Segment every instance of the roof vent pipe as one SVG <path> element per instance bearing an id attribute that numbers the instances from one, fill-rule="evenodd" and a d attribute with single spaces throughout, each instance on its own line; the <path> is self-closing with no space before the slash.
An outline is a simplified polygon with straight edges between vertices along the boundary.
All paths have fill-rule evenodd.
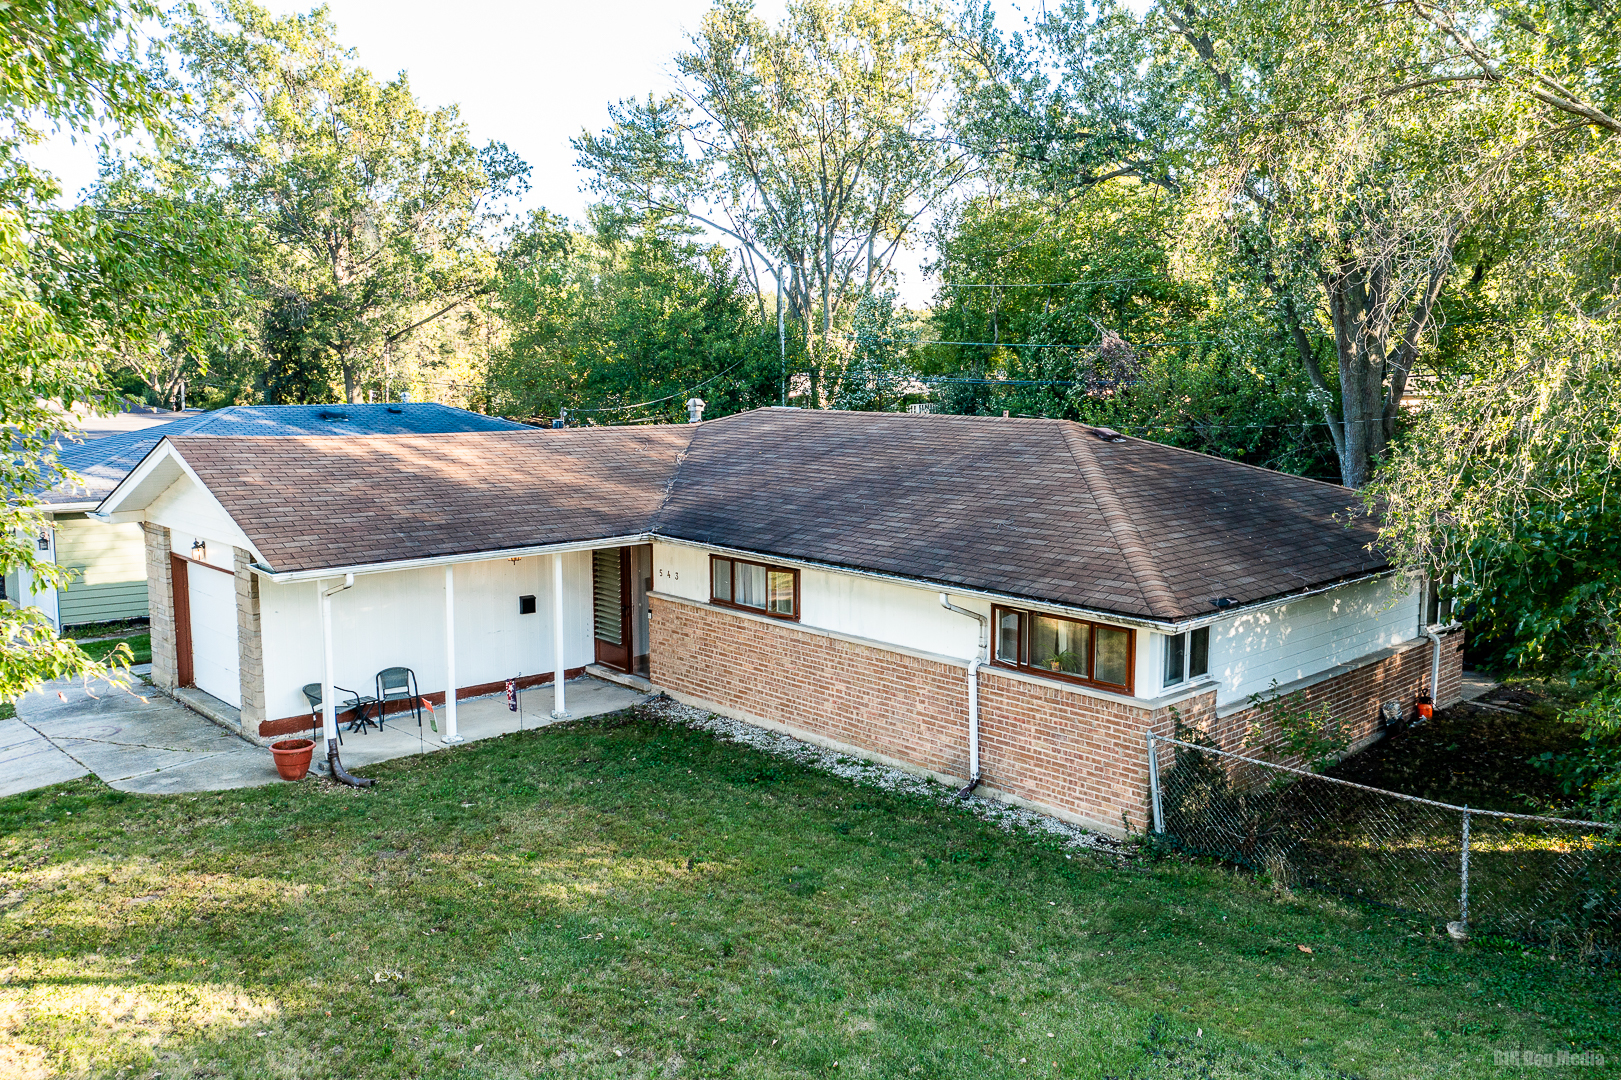
<path id="1" fill-rule="evenodd" d="M 947 593 L 940 593 L 939 598 L 943 608 L 974 619 L 980 623 L 979 654 L 970 660 L 967 671 L 967 693 L 969 730 L 968 739 L 970 779 L 968 785 L 957 793 L 959 798 L 967 798 L 979 784 L 981 777 L 979 753 L 979 705 L 978 682 L 979 671 L 988 653 L 989 643 L 989 618 L 971 610 L 952 604 Z"/>
<path id="2" fill-rule="evenodd" d="M 689 423 L 696 423 L 701 422 L 703 412 L 706 406 L 706 402 L 702 399 L 695 397 L 687 400 L 685 404 L 688 412 Z"/>

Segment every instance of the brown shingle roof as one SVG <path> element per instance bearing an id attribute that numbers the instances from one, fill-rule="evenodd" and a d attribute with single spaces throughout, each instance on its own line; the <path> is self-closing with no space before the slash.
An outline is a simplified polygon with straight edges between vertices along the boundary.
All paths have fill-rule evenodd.
<path id="1" fill-rule="evenodd" d="M 366 437 L 349 440 L 326 437 L 176 437 L 172 443 L 276 571 L 287 572 L 463 554 L 643 533 L 663 496 L 677 456 L 693 434 L 689 427 L 664 427 Z"/>
<path id="2" fill-rule="evenodd" d="M 779 556 L 822 562 L 1131 616 L 1173 621 L 1210 613 L 1220 597 L 1251 602 L 1385 568 L 1385 558 L 1368 550 L 1376 531 L 1364 517 L 1349 529 L 1339 522 L 1357 501 L 1346 489 L 1136 439 L 1105 441 L 1097 429 L 1066 421 L 760 409 L 704 424 L 687 452 L 655 528 L 662 534 Z"/>
<path id="3" fill-rule="evenodd" d="M 1136 617 L 1173 621 L 1209 613 L 1219 597 L 1252 602 L 1386 568 L 1367 518 L 1341 525 L 1356 497 L 1344 489 L 1135 439 L 1107 442 L 1096 429 L 1064 421 L 763 409 L 698 425 L 370 438 L 363 440 L 177 438 L 175 445 L 278 572 L 367 564 L 653 532 L 673 538 Z"/>

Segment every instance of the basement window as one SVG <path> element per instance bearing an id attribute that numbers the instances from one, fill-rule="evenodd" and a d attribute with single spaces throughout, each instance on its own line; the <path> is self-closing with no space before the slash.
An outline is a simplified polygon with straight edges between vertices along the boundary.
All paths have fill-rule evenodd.
<path id="1" fill-rule="evenodd" d="M 711 602 L 719 605 L 755 611 L 778 618 L 798 620 L 799 614 L 799 571 L 729 557 L 711 556 Z"/>
<path id="2" fill-rule="evenodd" d="M 1134 678 L 1134 630 L 1053 615 L 996 607 L 993 613 L 995 629 L 995 665 L 1017 668 L 1031 673 L 1131 694 Z"/>
<path id="3" fill-rule="evenodd" d="M 1176 635 L 1166 635 L 1162 686 L 1168 688 L 1208 674 L 1209 627 L 1201 627 L 1190 632 Z"/>

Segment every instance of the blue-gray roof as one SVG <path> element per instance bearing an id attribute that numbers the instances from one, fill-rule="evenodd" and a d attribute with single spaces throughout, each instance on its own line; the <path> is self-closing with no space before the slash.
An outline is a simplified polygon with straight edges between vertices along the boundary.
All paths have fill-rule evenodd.
<path id="1" fill-rule="evenodd" d="M 396 404 L 362 404 L 233 406 L 177 419 L 169 423 L 78 443 L 62 443 L 57 456 L 62 465 L 80 476 L 86 486 L 57 486 L 41 496 L 43 503 L 75 503 L 104 497 L 166 437 L 185 435 L 230 436 L 351 436 L 518 431 L 535 430 L 528 425 L 435 403 L 400 403 Z"/>

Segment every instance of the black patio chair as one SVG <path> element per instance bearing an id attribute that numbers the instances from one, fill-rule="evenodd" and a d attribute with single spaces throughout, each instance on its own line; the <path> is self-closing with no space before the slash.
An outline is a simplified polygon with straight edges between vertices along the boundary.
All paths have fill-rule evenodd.
<path id="1" fill-rule="evenodd" d="M 422 726 L 422 700 L 413 670 L 406 667 L 391 667 L 376 673 L 376 696 L 378 713 L 381 718 L 389 701 L 403 700 L 409 702 L 420 730 Z"/>
<path id="2" fill-rule="evenodd" d="M 335 708 L 334 719 L 339 742 L 342 746 L 342 724 L 336 720 L 337 713 L 347 709 L 353 712 L 348 726 L 349 732 L 359 731 L 363 734 L 368 725 L 377 726 L 381 731 L 381 705 L 376 698 L 362 696 L 358 692 L 335 684 L 334 691 L 350 695 L 347 699 L 340 698 L 340 705 Z M 322 684 L 312 683 L 302 687 L 302 691 L 310 705 L 312 714 L 312 738 L 314 728 L 320 726 L 320 713 L 322 705 Z M 379 718 L 373 721 L 367 714 L 367 709 L 376 706 Z"/>

